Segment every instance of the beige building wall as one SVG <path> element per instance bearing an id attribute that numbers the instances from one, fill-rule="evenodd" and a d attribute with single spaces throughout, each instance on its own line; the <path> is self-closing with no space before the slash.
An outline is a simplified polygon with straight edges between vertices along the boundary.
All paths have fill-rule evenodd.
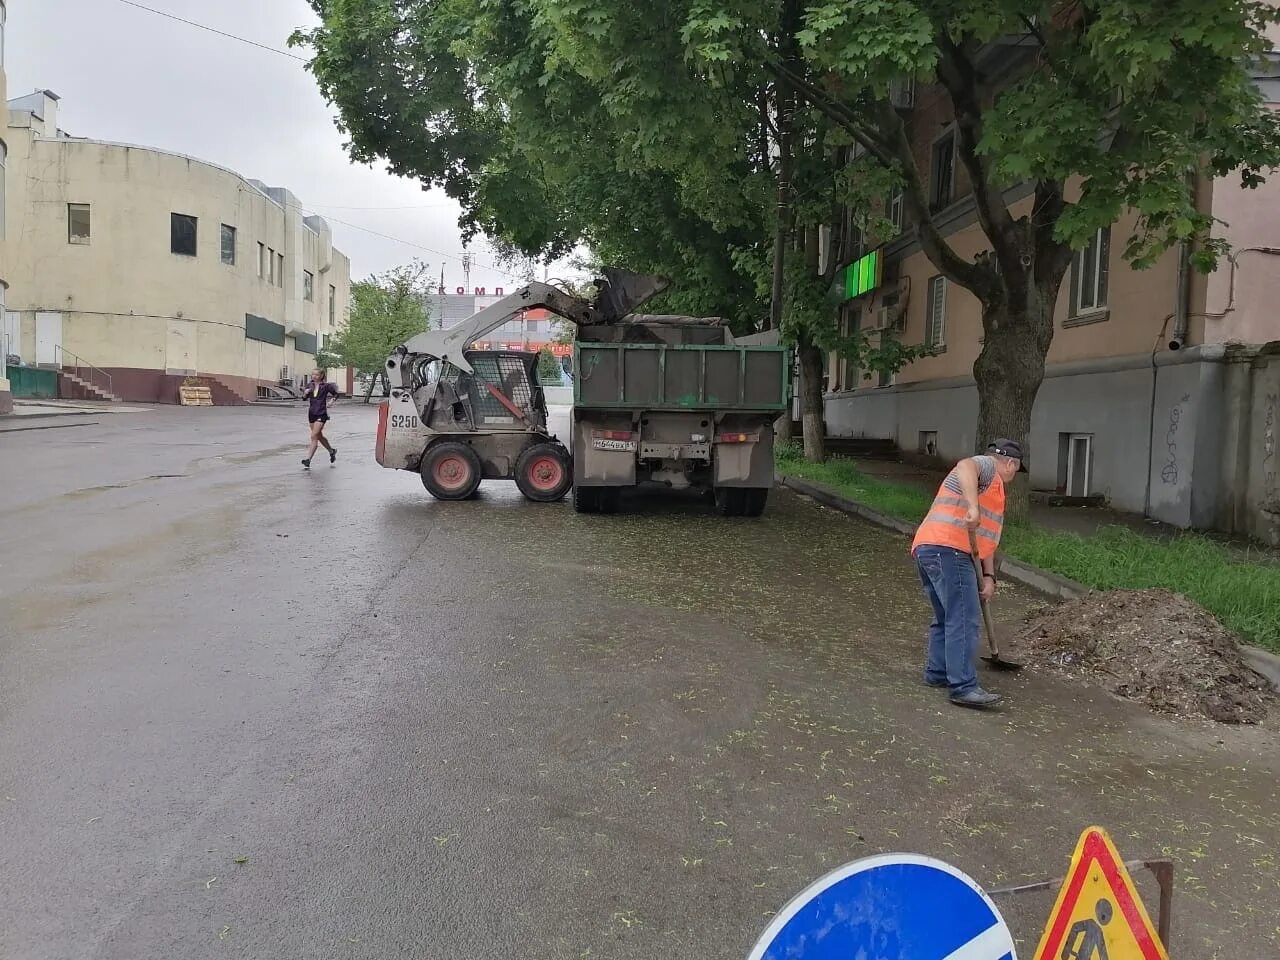
<path id="1" fill-rule="evenodd" d="M 1132 270 L 1122 255 L 1137 218 L 1130 212 L 1111 225 L 1105 303 L 1098 309 L 1072 311 L 1072 273 L 1067 273 L 1056 305 L 1054 338 L 1026 440 L 1033 489 L 1075 497 L 1103 498 L 1115 506 L 1177 525 L 1247 532 L 1275 543 L 1278 493 L 1257 478 L 1274 447 L 1271 436 L 1275 344 L 1280 342 L 1280 318 L 1273 305 L 1280 300 L 1280 171 L 1269 171 L 1272 180 L 1257 190 L 1241 190 L 1238 175 L 1195 184 L 1197 207 L 1220 221 L 1214 232 L 1228 241 L 1235 254 L 1210 275 L 1181 271 L 1182 250 L 1170 250 L 1148 270 Z M 904 450 L 952 461 L 977 449 L 978 396 L 971 372 L 983 337 L 978 300 L 962 288 L 947 284 L 942 351 L 908 365 L 893 378 L 868 378 L 831 357 L 824 416 L 831 434 L 891 438 Z M 885 281 L 879 290 L 846 306 L 849 316 L 858 306 L 864 331 L 894 317 L 885 298 L 897 294 L 902 318 L 893 334 L 906 344 L 928 343 L 930 281 L 939 273 L 919 248 L 908 221 L 901 236 L 886 243 L 868 237 L 868 248 L 879 248 L 885 260 Z M 991 246 L 976 222 L 962 165 L 956 163 L 950 201 L 935 215 L 940 228 L 958 254 L 971 259 Z M 936 88 L 920 90 L 910 117 L 914 154 L 931 187 L 934 146 L 948 134 L 949 106 Z M 1254 77 L 1266 102 L 1280 106 L 1280 83 L 1264 71 Z M 1005 194 L 1015 218 L 1029 213 L 1029 188 L 1021 186 Z"/>
<path id="2" fill-rule="evenodd" d="M 333 247 L 329 227 L 320 218 L 306 217 L 297 197 L 206 162 L 156 149 L 69 137 L 56 128 L 57 100 L 44 93 L 9 103 L 10 175 L 22 188 L 9 194 L 10 233 L 21 240 L 12 251 L 10 309 L 21 311 L 23 361 L 36 361 L 36 313 L 62 314 L 61 343 L 73 363 L 86 363 L 109 373 L 127 399 L 173 400 L 181 377 L 197 374 L 219 380 L 246 400 L 255 395 L 257 383 L 274 383 L 286 373 L 294 381 L 315 363 L 304 342 L 315 336 L 318 347 L 347 315 L 350 290 L 350 261 Z M 172 252 L 172 215 L 196 218 L 195 256 Z M 246 314 L 283 326 L 283 345 L 246 338 Z M 224 251 L 224 227 L 234 230 L 234 243 Z M 82 232 L 87 208 L 88 233 Z"/>

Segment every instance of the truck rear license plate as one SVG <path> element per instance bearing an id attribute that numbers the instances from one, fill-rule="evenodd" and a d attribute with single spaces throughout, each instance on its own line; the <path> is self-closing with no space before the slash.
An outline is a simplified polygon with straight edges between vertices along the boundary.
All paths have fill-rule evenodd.
<path id="1" fill-rule="evenodd" d="M 623 440 L 600 438 L 593 438 L 593 447 L 598 450 L 624 452 L 635 452 L 637 448 L 637 443 L 633 440 Z"/>

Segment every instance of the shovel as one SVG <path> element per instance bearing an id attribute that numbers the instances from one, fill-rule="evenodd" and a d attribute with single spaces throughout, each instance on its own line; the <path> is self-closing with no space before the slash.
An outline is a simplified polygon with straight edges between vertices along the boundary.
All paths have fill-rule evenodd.
<path id="1" fill-rule="evenodd" d="M 1003 659 L 1000 654 L 986 599 L 979 592 L 979 597 L 989 654 L 981 657 L 993 670 L 1008 672 L 1016 672 L 1023 668 L 1023 664 Z M 981 587 L 983 577 L 975 532 L 971 529 L 969 533 L 972 559 L 979 586 Z"/>

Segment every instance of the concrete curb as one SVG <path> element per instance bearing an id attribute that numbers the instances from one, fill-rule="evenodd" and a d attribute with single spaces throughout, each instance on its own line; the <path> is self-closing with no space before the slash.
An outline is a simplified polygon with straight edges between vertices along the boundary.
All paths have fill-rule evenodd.
<path id="1" fill-rule="evenodd" d="M 777 484 L 791 489 L 829 507 L 857 516 L 872 523 L 907 536 L 914 536 L 915 525 L 887 515 L 827 489 L 798 478 L 777 474 Z M 1003 577 L 1060 600 L 1074 599 L 1092 592 L 1088 587 L 1053 573 L 1008 557 L 1001 557 L 1000 572 Z M 1240 644 L 1239 648 L 1247 664 L 1280 692 L 1280 657 L 1258 647 Z"/>
<path id="2" fill-rule="evenodd" d="M 11 413 L 0 418 L 0 423 L 4 424 L 60 418 L 94 415 L 97 411 L 82 409 L 75 409 L 55 412 L 28 414 Z"/>
<path id="3" fill-rule="evenodd" d="M 91 420 L 68 423 L 40 423 L 24 426 L 11 426 L 0 425 L 0 433 L 19 432 L 86 427 L 100 423 Z"/>

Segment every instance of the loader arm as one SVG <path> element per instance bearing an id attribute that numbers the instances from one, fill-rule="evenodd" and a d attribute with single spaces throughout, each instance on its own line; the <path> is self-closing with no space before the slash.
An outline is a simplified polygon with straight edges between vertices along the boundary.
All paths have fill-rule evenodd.
<path id="1" fill-rule="evenodd" d="M 416 335 L 393 352 L 386 362 L 387 372 L 393 386 L 409 388 L 413 360 L 422 356 L 437 358 L 467 373 L 474 373 L 464 354 L 467 346 L 499 327 L 523 309 L 544 308 L 557 315 L 578 324 L 588 324 L 601 321 L 600 313 L 591 303 L 568 294 L 551 285 L 534 281 L 480 311 L 466 320 L 446 330 L 432 330 Z"/>

